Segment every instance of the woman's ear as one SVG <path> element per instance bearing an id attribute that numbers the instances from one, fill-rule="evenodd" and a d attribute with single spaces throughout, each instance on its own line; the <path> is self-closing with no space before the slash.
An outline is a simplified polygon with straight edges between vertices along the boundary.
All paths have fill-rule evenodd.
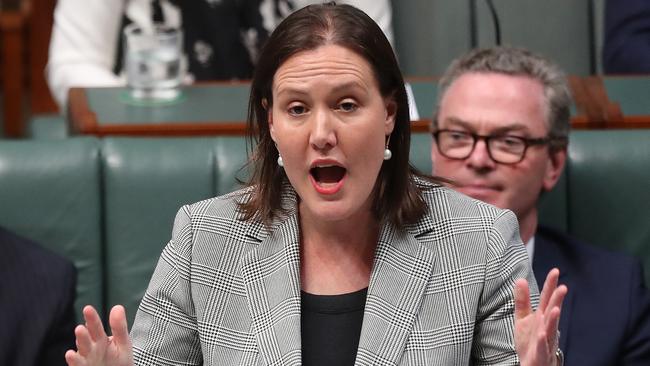
<path id="1" fill-rule="evenodd" d="M 385 108 L 386 112 L 385 127 L 385 134 L 387 135 L 391 134 L 394 128 L 395 120 L 397 112 L 397 103 L 392 95 L 384 99 Z"/>
<path id="2" fill-rule="evenodd" d="M 269 128 L 269 131 L 272 139 L 275 143 L 274 128 L 273 119 L 272 108 L 269 104 L 267 99 L 263 98 L 261 102 L 263 109 L 266 111 L 267 115 L 267 120 Z"/>

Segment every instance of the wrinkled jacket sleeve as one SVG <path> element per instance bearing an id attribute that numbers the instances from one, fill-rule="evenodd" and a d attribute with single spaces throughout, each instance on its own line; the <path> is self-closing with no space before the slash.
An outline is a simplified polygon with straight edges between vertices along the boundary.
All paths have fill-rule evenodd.
<path id="1" fill-rule="evenodd" d="M 163 251 L 138 311 L 131 334 L 133 342 L 134 360 L 136 365 L 202 365 L 202 357 L 195 310 L 193 303 L 190 284 L 193 234 L 189 214 L 189 206 L 184 206 L 178 213 L 175 220 L 172 238 Z"/>
<path id="2" fill-rule="evenodd" d="M 476 332 L 472 352 L 472 365 L 519 365 L 519 360 L 514 349 L 514 284 L 517 279 L 524 278 L 529 282 L 532 304 L 536 309 L 539 298 L 537 286 L 527 254 L 520 237 L 517 220 L 514 214 L 509 211 L 504 211 L 495 221 L 489 233 L 486 261 L 485 282 L 477 314 L 476 325 Z"/>

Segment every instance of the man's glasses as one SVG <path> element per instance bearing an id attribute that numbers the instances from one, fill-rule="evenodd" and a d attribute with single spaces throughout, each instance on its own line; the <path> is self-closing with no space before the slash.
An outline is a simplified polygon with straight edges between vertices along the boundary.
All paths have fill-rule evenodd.
<path id="1" fill-rule="evenodd" d="M 442 129 L 433 133 L 439 153 L 448 158 L 461 160 L 469 157 L 473 152 L 477 142 L 484 139 L 487 147 L 488 154 L 493 161 L 504 164 L 515 164 L 522 161 L 529 146 L 538 145 L 545 145 L 554 140 L 550 137 L 536 138 L 526 138 L 518 136 L 508 135 L 480 135 L 473 133 L 463 131 L 449 130 Z"/>

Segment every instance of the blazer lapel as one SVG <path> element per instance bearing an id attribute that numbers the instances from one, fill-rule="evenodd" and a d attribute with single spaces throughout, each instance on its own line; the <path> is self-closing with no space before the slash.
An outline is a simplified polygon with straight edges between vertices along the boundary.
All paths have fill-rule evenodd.
<path id="1" fill-rule="evenodd" d="M 558 244 L 545 238 L 538 233 L 535 237 L 535 248 L 533 258 L 533 269 L 540 291 L 542 291 L 543 284 L 549 271 L 554 268 L 558 268 L 560 271 L 559 283 L 566 285 L 569 289 L 563 302 L 559 326 L 560 334 L 560 347 L 565 353 L 568 349 L 568 339 L 570 320 L 572 317 L 573 305 L 577 289 L 573 284 L 573 278 L 570 271 L 571 267 Z"/>
<path id="2" fill-rule="evenodd" d="M 246 288 L 249 310 L 260 355 L 266 365 L 301 365 L 301 359 L 299 257 L 299 231 L 297 215 L 294 209 L 285 219 L 274 225 L 270 231 L 251 229 L 249 234 L 258 236 L 261 241 L 258 246 L 241 258 L 241 265 L 243 278 Z"/>
<path id="3" fill-rule="evenodd" d="M 425 289 L 431 274 L 435 260 L 434 253 L 420 244 L 412 233 L 405 230 L 397 230 L 387 224 L 382 230 L 376 251 L 365 308 L 362 328 L 357 356 L 356 365 L 366 365 L 370 364 L 393 365 L 397 364 L 403 355 L 403 351 L 419 310 Z"/>

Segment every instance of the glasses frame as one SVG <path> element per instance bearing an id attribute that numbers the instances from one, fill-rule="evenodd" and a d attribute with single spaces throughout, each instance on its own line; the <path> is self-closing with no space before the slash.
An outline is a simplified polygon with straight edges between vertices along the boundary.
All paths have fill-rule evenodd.
<path id="1" fill-rule="evenodd" d="M 455 160 L 465 160 L 474 152 L 477 142 L 484 139 L 486 145 L 486 149 L 491 160 L 497 163 L 509 165 L 516 164 L 524 160 L 527 151 L 530 146 L 539 146 L 548 144 L 556 138 L 549 136 L 537 138 L 529 138 L 518 136 L 505 134 L 481 135 L 471 132 L 447 129 L 440 129 L 431 133 L 436 142 L 436 147 L 441 155 L 447 158 Z M 471 136 L 473 141 L 472 146 L 467 155 L 463 157 L 452 157 L 447 155 L 440 149 L 439 138 L 439 134 L 446 132 L 462 133 Z M 493 157 L 490 145 L 490 140 L 497 138 L 502 138 L 504 137 L 513 138 L 522 141 L 524 145 L 524 149 L 519 160 L 511 162 L 503 162 L 498 160 Z"/>

